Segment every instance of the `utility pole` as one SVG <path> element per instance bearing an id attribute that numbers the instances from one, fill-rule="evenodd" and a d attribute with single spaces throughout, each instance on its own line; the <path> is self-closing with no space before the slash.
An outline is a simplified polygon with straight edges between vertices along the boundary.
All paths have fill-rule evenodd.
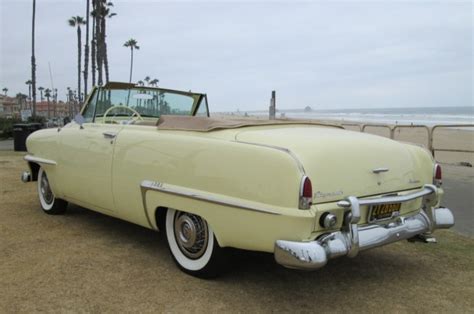
<path id="1" fill-rule="evenodd" d="M 275 120 L 276 110 L 276 92 L 274 91 L 272 91 L 269 109 L 269 119 L 271 120 Z"/>

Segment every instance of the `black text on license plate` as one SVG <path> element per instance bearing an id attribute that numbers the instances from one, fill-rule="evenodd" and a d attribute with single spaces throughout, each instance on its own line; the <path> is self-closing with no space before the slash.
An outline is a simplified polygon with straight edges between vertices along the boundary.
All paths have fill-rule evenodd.
<path id="1" fill-rule="evenodd" d="M 396 203 L 392 204 L 383 204 L 375 205 L 370 208 L 369 218 L 369 222 L 375 221 L 376 220 L 380 220 L 389 219 L 399 214 L 401 203 Z"/>

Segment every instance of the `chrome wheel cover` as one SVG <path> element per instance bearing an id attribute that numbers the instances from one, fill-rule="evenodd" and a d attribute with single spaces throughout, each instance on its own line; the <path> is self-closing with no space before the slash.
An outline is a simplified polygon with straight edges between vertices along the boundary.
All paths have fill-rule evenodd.
<path id="1" fill-rule="evenodd" d="M 208 227 L 206 222 L 201 217 L 191 214 L 183 212 L 176 212 L 174 219 L 174 232 L 177 244 L 182 253 L 190 259 L 198 259 L 205 253 L 208 243 Z"/>
<path id="2" fill-rule="evenodd" d="M 43 172 L 41 177 L 40 180 L 40 189 L 41 195 L 43 199 L 46 204 L 51 205 L 54 201 L 54 195 L 51 189 L 47 176 L 45 172 Z"/>

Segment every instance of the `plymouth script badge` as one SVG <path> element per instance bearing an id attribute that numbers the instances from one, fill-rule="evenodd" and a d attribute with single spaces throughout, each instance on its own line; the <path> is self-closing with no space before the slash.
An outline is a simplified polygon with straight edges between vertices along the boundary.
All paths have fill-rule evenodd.
<path id="1" fill-rule="evenodd" d="M 336 196 L 340 196 L 344 194 L 345 193 L 341 190 L 337 191 L 331 192 L 324 192 L 318 191 L 314 193 L 314 198 L 324 198 Z"/>

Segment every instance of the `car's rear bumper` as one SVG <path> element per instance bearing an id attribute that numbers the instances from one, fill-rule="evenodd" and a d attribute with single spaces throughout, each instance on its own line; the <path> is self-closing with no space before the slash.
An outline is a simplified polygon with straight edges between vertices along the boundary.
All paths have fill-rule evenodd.
<path id="1" fill-rule="evenodd" d="M 359 199 L 351 196 L 337 205 L 346 209 L 344 226 L 341 231 L 324 234 L 315 241 L 307 242 L 300 242 L 281 240 L 275 242 L 274 254 L 276 262 L 286 267 L 311 270 L 320 268 L 325 265 L 329 259 L 345 255 L 351 257 L 356 256 L 359 251 L 381 246 L 442 228 L 451 228 L 454 224 L 454 219 L 450 210 L 444 207 L 433 208 L 437 202 L 438 190 L 434 185 L 425 185 L 421 191 L 401 196 L 395 196 L 371 199 Z M 398 216 L 397 220 L 384 225 L 378 224 L 370 224 L 363 226 L 357 226 L 360 217 L 360 206 L 367 205 L 385 204 L 399 202 L 406 202 L 418 198 L 423 198 L 423 205 L 420 213 L 409 217 Z"/>

